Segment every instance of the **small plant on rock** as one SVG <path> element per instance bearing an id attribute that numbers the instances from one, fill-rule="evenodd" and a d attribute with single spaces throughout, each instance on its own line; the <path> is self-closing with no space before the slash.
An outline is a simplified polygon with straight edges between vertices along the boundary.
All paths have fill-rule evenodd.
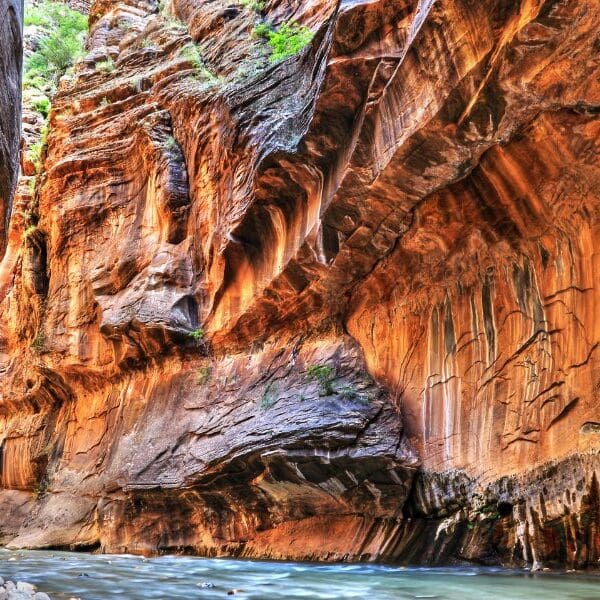
<path id="1" fill-rule="evenodd" d="M 205 385 L 210 380 L 212 373 L 212 368 L 209 366 L 202 366 L 198 371 L 198 377 L 197 381 L 199 385 Z"/>
<path id="2" fill-rule="evenodd" d="M 190 63 L 194 70 L 193 74 L 191 76 L 199 82 L 202 88 L 209 89 L 220 83 L 221 80 L 206 67 L 201 53 L 198 47 L 192 43 L 188 43 L 179 50 L 179 56 L 189 63 Z"/>
<path id="3" fill-rule="evenodd" d="M 40 172 L 42 165 L 42 155 L 47 142 L 49 131 L 49 125 L 47 120 L 40 130 L 40 138 L 35 143 L 31 145 L 27 151 L 27 158 L 35 166 L 36 173 Z"/>
<path id="4" fill-rule="evenodd" d="M 273 28 L 267 23 L 260 23 L 254 27 L 251 33 L 252 37 L 257 39 L 262 38 L 268 40 L 271 33 L 273 33 Z"/>
<path id="5" fill-rule="evenodd" d="M 40 331 L 33 340 L 31 344 L 31 348 L 35 353 L 39 354 L 43 351 L 45 344 L 45 337 L 44 332 Z"/>
<path id="6" fill-rule="evenodd" d="M 330 365 L 312 365 L 307 367 L 306 371 L 310 379 L 319 383 L 320 396 L 328 396 L 333 394 L 334 390 L 332 384 L 335 378 L 335 371 Z"/>
<path id="7" fill-rule="evenodd" d="M 120 20 L 117 25 L 118 28 L 123 31 L 126 32 L 132 29 L 132 25 L 129 21 L 125 20 Z"/>
<path id="8" fill-rule="evenodd" d="M 500 512 L 499 512 L 497 504 L 495 505 L 488 505 L 481 508 L 476 512 L 483 516 L 484 519 L 491 520 L 497 520 L 501 518 Z"/>
<path id="9" fill-rule="evenodd" d="M 44 495 L 46 490 L 45 486 L 41 483 L 38 483 L 32 490 L 32 492 L 33 496 L 36 500 L 40 498 Z"/>
<path id="10" fill-rule="evenodd" d="M 277 396 L 277 389 L 276 385 L 271 381 L 266 387 L 260 402 L 260 410 L 267 410 L 274 406 L 278 399 Z"/>
<path id="11" fill-rule="evenodd" d="M 95 64 L 96 71 L 107 74 L 114 72 L 116 68 L 113 59 L 109 57 L 105 60 L 99 62 Z"/>
<path id="12" fill-rule="evenodd" d="M 188 334 L 189 337 L 198 342 L 202 341 L 204 337 L 205 332 L 204 332 L 203 328 L 199 327 L 198 328 L 192 331 Z"/>
<path id="13" fill-rule="evenodd" d="M 35 225 L 30 225 L 24 230 L 23 235 L 23 240 L 26 240 L 34 234 L 37 230 L 37 226 Z"/>
<path id="14" fill-rule="evenodd" d="M 240 0 L 240 4 L 245 7 L 256 12 L 261 13 L 265 9 L 266 3 L 264 0 Z"/>
<path id="15" fill-rule="evenodd" d="M 275 28 L 265 23 L 256 26 L 251 33 L 253 37 L 266 39 L 271 49 L 270 62 L 278 62 L 295 55 L 307 46 L 312 40 L 314 36 L 311 30 L 307 27 L 290 20 L 282 23 L 279 27 Z"/>
<path id="16" fill-rule="evenodd" d="M 196 69 L 200 71 L 207 70 L 204 64 L 201 52 L 195 44 L 191 43 L 182 47 L 179 51 L 179 56 L 188 62 Z"/>
<path id="17" fill-rule="evenodd" d="M 346 385 L 339 386 L 336 391 L 343 399 L 348 400 L 356 400 L 359 396 L 358 392 L 354 386 L 350 384 L 344 384 Z"/>
<path id="18" fill-rule="evenodd" d="M 177 142 L 174 137 L 171 135 L 167 137 L 166 144 L 167 148 L 172 151 L 176 150 L 178 146 Z"/>
<path id="19" fill-rule="evenodd" d="M 46 96 L 40 96 L 42 97 L 35 98 L 32 103 L 32 107 L 46 119 L 48 118 L 50 112 L 51 106 L 50 99 Z"/>

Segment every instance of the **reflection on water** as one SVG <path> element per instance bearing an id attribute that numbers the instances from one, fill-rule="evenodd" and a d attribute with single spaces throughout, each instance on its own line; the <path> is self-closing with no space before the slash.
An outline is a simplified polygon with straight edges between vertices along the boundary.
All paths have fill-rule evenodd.
<path id="1" fill-rule="evenodd" d="M 231 589 L 238 590 L 233 598 L 260 600 L 278 600 L 298 598 L 314 599 L 409 600 L 421 598 L 447 600 L 598 600 L 600 596 L 600 577 L 592 574 L 557 574 L 474 567 L 460 568 L 399 568 L 369 565 L 325 565 L 209 559 L 185 557 L 162 557 L 150 559 L 125 555 L 120 556 L 80 554 L 61 552 L 14 552 L 0 549 L 0 575 L 6 579 L 29 581 L 58 600 L 79 597 L 85 600 L 104 600 L 118 597 L 129 600 L 156 599 L 166 600 L 195 598 L 210 600 L 226 598 Z"/>

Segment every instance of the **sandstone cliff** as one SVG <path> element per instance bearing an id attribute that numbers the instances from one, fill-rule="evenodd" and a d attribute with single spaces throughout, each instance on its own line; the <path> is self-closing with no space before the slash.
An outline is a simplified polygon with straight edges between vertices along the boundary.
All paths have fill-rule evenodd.
<path id="1" fill-rule="evenodd" d="M 11 211 L 11 203 L 18 172 L 17 154 L 19 141 L 20 119 L 20 114 L 22 46 L 22 4 L 20 0 L 1 0 L 0 5 L 0 148 L 0 258 L 4 253 L 6 241 L 7 222 Z"/>
<path id="2" fill-rule="evenodd" d="M 8 249 L 0 273 L 0 407 L 2 540 L 14 546 L 98 548 L 134 552 L 174 551 L 299 559 L 372 559 L 432 563 L 464 560 L 542 565 L 596 566 L 600 557 L 600 384 L 598 299 L 600 6 L 596 0 L 334 0 L 245 2 L 173 0 L 97 0 L 91 4 L 88 54 L 59 86 L 50 117 L 48 143 L 34 195 L 26 199 L 33 229 L 13 210 Z M 314 33 L 309 44 L 284 60 L 275 61 L 261 31 L 293 19 Z"/>

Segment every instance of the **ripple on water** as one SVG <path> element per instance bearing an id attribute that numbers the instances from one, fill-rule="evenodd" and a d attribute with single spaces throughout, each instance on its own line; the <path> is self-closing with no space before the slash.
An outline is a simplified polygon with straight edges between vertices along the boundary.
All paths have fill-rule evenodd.
<path id="1" fill-rule="evenodd" d="M 147 559 L 130 555 L 111 556 L 54 552 L 14 552 L 0 549 L 0 577 L 31 581 L 49 593 L 57 600 L 79 597 L 85 600 L 108 600 L 117 597 L 126 600 L 171 600 L 195 598 L 202 600 L 223 600 L 231 589 L 240 590 L 234 597 L 239 600 L 280 600 L 297 598 L 323 600 L 415 600 L 419 599 L 462 600 L 469 598 L 480 600 L 530 600 L 534 598 L 577 600 L 598 600 L 600 596 L 600 578 L 594 575 L 576 574 L 533 574 L 519 570 L 507 570 L 496 568 L 404 568 L 376 565 L 321 565 L 302 563 L 209 559 L 170 556 Z"/>

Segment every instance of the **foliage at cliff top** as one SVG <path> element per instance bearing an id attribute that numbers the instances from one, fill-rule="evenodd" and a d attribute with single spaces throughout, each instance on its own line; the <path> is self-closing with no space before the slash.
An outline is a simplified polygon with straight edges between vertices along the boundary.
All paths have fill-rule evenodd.
<path id="1" fill-rule="evenodd" d="M 87 17 L 81 13 L 70 8 L 62 3 L 45 0 L 37 5 L 27 7 L 25 18 L 25 26 L 34 26 L 40 29 L 40 38 L 35 50 L 26 61 L 24 84 L 25 88 L 32 88 L 51 93 L 55 90 L 61 76 L 83 55 L 85 38 L 87 31 Z"/>

